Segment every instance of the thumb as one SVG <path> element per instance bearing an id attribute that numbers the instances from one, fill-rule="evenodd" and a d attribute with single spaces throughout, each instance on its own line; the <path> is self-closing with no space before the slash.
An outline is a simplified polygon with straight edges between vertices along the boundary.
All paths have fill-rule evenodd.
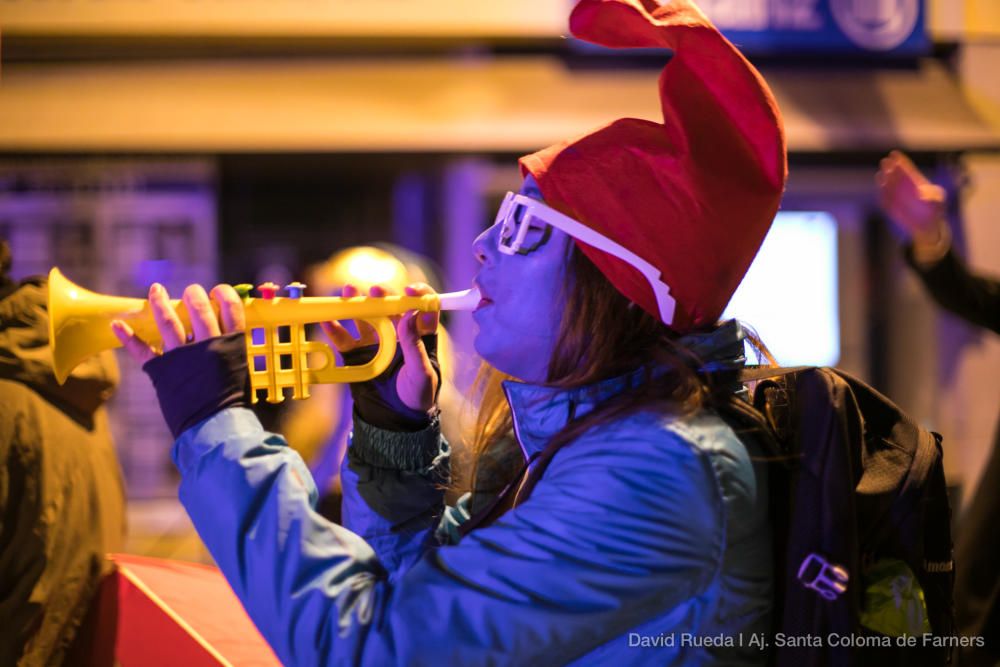
<path id="1" fill-rule="evenodd" d="M 404 362 L 397 379 L 397 394 L 406 406 L 415 410 L 427 410 L 432 407 L 436 393 L 437 374 L 435 372 L 424 343 L 418 334 L 416 326 L 416 312 L 412 311 L 403 315 L 397 324 L 397 336 L 399 340 Z"/>

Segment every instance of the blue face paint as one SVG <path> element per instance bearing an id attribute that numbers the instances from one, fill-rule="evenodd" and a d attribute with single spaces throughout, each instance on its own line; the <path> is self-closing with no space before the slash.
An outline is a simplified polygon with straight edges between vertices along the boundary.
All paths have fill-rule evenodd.
<path id="1" fill-rule="evenodd" d="M 479 329 L 474 341 L 475 350 L 483 359 L 502 372 L 527 382 L 540 383 L 547 379 L 548 366 L 554 350 L 565 304 L 564 284 L 571 240 L 567 234 L 553 227 L 548 238 L 529 253 L 509 255 L 498 251 L 499 225 L 494 225 L 479 236 L 472 247 L 481 266 L 474 282 L 482 291 L 483 300 L 473 315 Z M 527 175 L 519 193 L 543 201 L 534 177 Z"/>

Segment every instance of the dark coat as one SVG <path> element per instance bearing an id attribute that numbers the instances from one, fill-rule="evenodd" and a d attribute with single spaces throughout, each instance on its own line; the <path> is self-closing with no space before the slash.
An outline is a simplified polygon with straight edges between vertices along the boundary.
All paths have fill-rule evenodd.
<path id="1" fill-rule="evenodd" d="M 972 274 L 963 261 L 952 249 L 939 261 L 928 267 L 919 266 L 913 259 L 912 248 L 906 248 L 906 261 L 912 266 L 931 295 L 939 305 L 971 323 L 991 330 L 996 333 L 1000 333 L 1000 279 Z"/>
<path id="2" fill-rule="evenodd" d="M 105 553 L 121 548 L 124 526 L 124 486 L 103 406 L 118 383 L 118 370 L 109 352 L 80 366 L 62 387 L 54 381 L 48 344 L 47 289 L 43 281 L 0 285 L 7 294 L 0 297 L 0 495 L 0 665 L 60 665 L 74 661 L 66 655 L 88 641 L 80 628 L 102 575 L 111 569 Z"/>
<path id="3" fill-rule="evenodd" d="M 986 651 L 974 651 L 962 656 L 961 664 L 993 664 L 1000 660 L 1000 531 L 996 530 L 1000 522 L 1000 425 L 998 425 L 993 450 L 976 493 L 962 518 L 956 541 L 956 571 L 955 594 L 957 625 L 962 634 L 986 638 Z M 1000 280 L 972 274 L 958 255 L 952 249 L 938 262 L 929 267 L 921 267 L 913 261 L 912 253 L 909 249 L 905 255 L 932 296 L 942 307 L 974 324 L 1000 334 Z"/>

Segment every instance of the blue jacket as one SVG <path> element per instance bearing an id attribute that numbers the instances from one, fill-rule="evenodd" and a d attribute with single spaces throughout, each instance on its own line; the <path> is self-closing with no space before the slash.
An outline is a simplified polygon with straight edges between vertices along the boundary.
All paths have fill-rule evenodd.
<path id="1" fill-rule="evenodd" d="M 577 665 L 762 664 L 766 656 L 758 642 L 769 627 L 772 589 L 772 563 L 765 474 L 730 428 L 708 411 L 684 419 L 643 411 L 593 429 L 559 451 L 530 497 L 491 525 L 458 538 L 457 527 L 468 518 L 467 496 L 455 507 L 443 507 L 450 452 L 436 421 L 423 431 L 405 434 L 383 431 L 358 420 L 343 470 L 344 526 L 333 525 L 315 513 L 316 488 L 304 463 L 279 435 L 265 432 L 251 410 L 230 407 L 182 433 L 172 451 L 183 478 L 179 495 L 206 544 L 255 623 L 285 665 L 467 665 Z M 627 376 L 568 391 L 517 383 L 506 386 L 519 442 L 527 456 L 541 449 L 574 412 L 578 416 L 623 390 L 633 379 Z"/>

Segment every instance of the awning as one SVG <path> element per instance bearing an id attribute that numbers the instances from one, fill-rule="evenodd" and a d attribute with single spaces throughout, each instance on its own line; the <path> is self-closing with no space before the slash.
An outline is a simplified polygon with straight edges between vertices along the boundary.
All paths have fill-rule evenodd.
<path id="1" fill-rule="evenodd" d="M 525 152 L 586 131 L 620 117 L 659 118 L 655 70 L 571 69 L 558 59 L 540 56 L 472 57 L 464 58 L 429 57 L 394 59 L 261 60 L 6 64 L 0 82 L 0 151 L 19 152 Z M 912 151 L 997 150 L 1000 146 L 1000 132 L 975 113 L 954 77 L 940 64 L 930 59 L 914 69 L 829 71 L 777 70 L 766 73 L 784 113 L 791 152 L 878 151 L 899 147 Z"/>

